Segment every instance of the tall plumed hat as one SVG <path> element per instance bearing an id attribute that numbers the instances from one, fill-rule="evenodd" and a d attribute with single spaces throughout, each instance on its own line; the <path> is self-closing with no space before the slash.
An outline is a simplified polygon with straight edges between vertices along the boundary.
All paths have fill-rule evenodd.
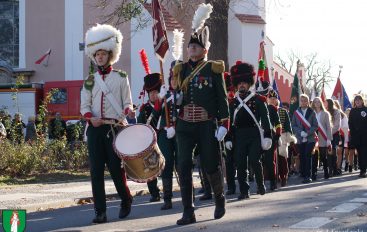
<path id="1" fill-rule="evenodd" d="M 206 20 L 209 18 L 213 10 L 213 6 L 211 4 L 207 4 L 201 3 L 198 7 L 193 18 L 192 25 L 192 29 L 193 31 L 190 38 L 189 44 L 195 43 L 208 50 L 210 48 L 209 33 L 209 29 L 208 27 L 204 25 Z"/>
<path id="2" fill-rule="evenodd" d="M 120 31 L 110 25 L 104 24 L 98 24 L 91 28 L 86 32 L 85 41 L 85 52 L 88 57 L 95 62 L 95 57 L 94 59 L 95 53 L 99 50 L 104 50 L 112 52 L 112 56 L 109 62 L 112 64 L 116 63 L 119 59 L 121 53 L 122 43 L 123 37 Z"/>
<path id="3" fill-rule="evenodd" d="M 238 83 L 243 82 L 249 83 L 251 87 L 254 83 L 254 79 L 255 73 L 253 65 L 241 61 L 237 61 L 235 65 L 230 68 L 230 73 L 232 84 L 235 87 L 237 87 Z"/>
<path id="4" fill-rule="evenodd" d="M 155 90 L 160 91 L 160 90 L 162 83 L 162 79 L 160 73 L 150 73 L 152 74 L 147 74 L 144 78 L 144 90 L 148 92 Z"/>

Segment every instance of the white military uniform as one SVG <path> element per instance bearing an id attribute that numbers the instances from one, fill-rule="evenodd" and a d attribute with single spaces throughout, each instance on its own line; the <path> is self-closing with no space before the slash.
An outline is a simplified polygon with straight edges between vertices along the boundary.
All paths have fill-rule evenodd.
<path id="1" fill-rule="evenodd" d="M 84 85 L 81 94 L 81 114 L 85 116 L 88 112 L 92 113 L 92 117 L 105 118 L 110 118 L 119 119 L 120 117 L 107 98 L 96 81 L 94 81 L 94 84 L 91 90 L 86 89 Z M 113 69 L 109 74 L 105 74 L 104 82 L 115 98 L 117 102 L 123 110 L 129 109 L 133 109 L 129 81 L 127 76 L 121 76 L 119 72 Z M 99 78 L 104 79 L 97 71 L 94 75 L 94 79 Z M 119 112 L 122 113 L 123 117 L 127 117 L 123 112 Z"/>

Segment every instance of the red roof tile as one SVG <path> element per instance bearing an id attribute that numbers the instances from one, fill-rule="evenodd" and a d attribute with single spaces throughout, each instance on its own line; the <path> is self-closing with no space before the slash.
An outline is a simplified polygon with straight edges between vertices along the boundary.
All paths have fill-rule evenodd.
<path id="1" fill-rule="evenodd" d="M 242 14 L 235 14 L 235 15 L 242 23 L 246 23 L 261 24 L 266 24 L 265 20 L 260 16 L 256 15 Z"/>
<path id="2" fill-rule="evenodd" d="M 166 27 L 168 31 L 172 31 L 175 29 L 183 30 L 183 28 L 181 24 L 172 16 L 170 14 L 161 4 L 161 7 L 163 14 L 164 19 Z M 145 3 L 143 5 L 150 14 L 152 14 L 152 8 L 151 4 Z"/>

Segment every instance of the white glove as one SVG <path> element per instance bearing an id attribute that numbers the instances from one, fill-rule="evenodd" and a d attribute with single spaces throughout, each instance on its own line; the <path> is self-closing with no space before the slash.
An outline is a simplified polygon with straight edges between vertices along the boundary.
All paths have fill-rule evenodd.
<path id="1" fill-rule="evenodd" d="M 327 140 L 327 147 L 331 146 L 331 141 L 329 140 Z"/>
<path id="2" fill-rule="evenodd" d="M 269 150 L 271 148 L 272 144 L 272 139 L 268 138 L 263 138 L 265 139 L 261 140 L 261 146 L 264 151 Z"/>
<path id="3" fill-rule="evenodd" d="M 215 136 L 219 142 L 223 141 L 224 138 L 227 133 L 227 129 L 225 127 L 221 126 L 216 130 L 215 135 Z"/>
<path id="4" fill-rule="evenodd" d="M 225 146 L 228 150 L 232 150 L 232 146 L 233 146 L 231 141 L 227 141 L 225 144 Z"/>
<path id="5" fill-rule="evenodd" d="M 159 96 L 160 99 L 162 99 L 166 96 L 167 92 L 166 86 L 164 85 L 162 85 L 160 89 Z"/>
<path id="6" fill-rule="evenodd" d="M 167 133 L 167 138 L 170 139 L 174 137 L 175 135 L 175 128 L 173 127 L 168 127 L 170 128 L 165 128 L 165 129 Z"/>
<path id="7" fill-rule="evenodd" d="M 306 138 L 308 136 L 306 132 L 302 131 L 301 133 L 301 137 Z"/>

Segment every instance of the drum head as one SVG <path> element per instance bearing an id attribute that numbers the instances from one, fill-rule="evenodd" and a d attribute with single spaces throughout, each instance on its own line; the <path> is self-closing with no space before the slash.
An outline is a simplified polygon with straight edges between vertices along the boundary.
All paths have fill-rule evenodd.
<path id="1" fill-rule="evenodd" d="M 115 140 L 115 147 L 119 152 L 125 156 L 129 156 L 129 155 L 133 156 L 143 151 L 149 147 L 153 142 L 155 138 L 155 133 L 152 128 L 146 125 L 142 124 L 132 125 L 127 127 L 120 131 Z"/>

